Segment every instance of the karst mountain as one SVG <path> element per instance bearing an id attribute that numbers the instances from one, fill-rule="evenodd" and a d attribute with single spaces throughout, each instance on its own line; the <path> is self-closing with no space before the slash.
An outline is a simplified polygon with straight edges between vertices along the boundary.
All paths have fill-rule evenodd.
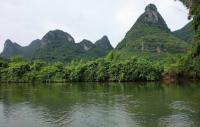
<path id="1" fill-rule="evenodd" d="M 4 58 L 10 58 L 14 56 L 19 55 L 24 58 L 32 60 L 37 59 L 41 59 L 47 61 L 60 61 L 69 62 L 73 60 L 79 60 L 81 59 L 90 60 L 112 54 L 116 59 L 128 59 L 134 56 L 144 57 L 154 59 L 158 59 L 167 57 L 168 55 L 181 54 L 186 52 L 194 35 L 193 33 L 192 22 L 191 22 L 179 30 L 172 32 L 167 25 L 164 19 L 159 12 L 157 8 L 154 4 L 147 5 L 143 14 L 139 17 L 135 23 L 127 33 L 121 42 L 117 46 L 114 50 L 107 36 L 103 36 L 102 38 L 98 40 L 94 43 L 89 40 L 85 39 L 77 44 L 74 38 L 69 34 L 61 30 L 50 31 L 41 39 L 34 40 L 30 45 L 23 47 L 16 43 L 15 43 L 8 39 L 4 45 L 4 49 L 0 56 Z"/>
<path id="2" fill-rule="evenodd" d="M 113 48 L 107 36 L 104 36 L 100 39 L 94 43 L 90 42 L 90 41 L 85 39 L 79 43 L 75 43 L 75 41 L 73 37 L 69 34 L 63 31 L 59 30 L 55 30 L 53 31 L 49 31 L 40 41 L 39 39 L 34 41 L 30 43 L 30 45 L 23 47 L 18 44 L 13 42 L 10 39 L 5 42 L 3 51 L 0 56 L 4 58 L 10 58 L 19 55 L 22 57 L 30 60 L 39 59 L 47 61 L 61 61 L 68 62 L 73 60 L 84 59 L 90 60 L 96 58 L 102 57 L 106 55 L 107 53 L 113 49 Z"/>
<path id="3" fill-rule="evenodd" d="M 115 50 L 111 53 L 114 53 L 116 57 L 120 59 L 121 57 L 123 60 L 125 55 L 127 59 L 128 58 L 134 56 L 142 56 L 156 58 L 163 57 L 169 54 L 174 54 L 183 53 L 187 51 L 188 45 L 184 40 L 174 35 L 168 27 L 165 21 L 154 4 L 150 4 L 145 8 L 145 12 L 138 18 L 136 22 L 132 27 L 127 33 L 123 40 L 119 43 Z"/>

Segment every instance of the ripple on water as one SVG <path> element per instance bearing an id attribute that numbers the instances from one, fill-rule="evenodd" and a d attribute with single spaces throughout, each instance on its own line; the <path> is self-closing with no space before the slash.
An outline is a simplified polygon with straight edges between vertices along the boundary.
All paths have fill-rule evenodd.
<path id="1" fill-rule="evenodd" d="M 196 111 L 189 105 L 190 104 L 183 101 L 175 101 L 173 102 L 169 105 L 172 110 L 183 111 L 192 112 L 190 113 L 195 113 Z"/>
<path id="2" fill-rule="evenodd" d="M 171 109 L 172 113 L 169 115 L 163 118 L 160 118 L 159 126 L 160 125 L 162 127 L 196 127 L 195 124 L 194 120 L 193 118 L 196 112 L 188 102 L 180 101 L 173 101 L 173 102 L 169 104 L 169 108 Z"/>
<path id="3" fill-rule="evenodd" d="M 93 104 L 89 105 L 75 106 L 72 113 L 70 115 L 71 122 L 67 123 L 63 123 L 66 125 L 64 126 L 75 127 L 102 127 L 106 126 L 111 127 L 115 126 L 116 127 L 124 127 L 122 126 L 128 127 L 132 127 L 133 124 L 135 127 L 139 127 L 139 125 L 137 125 L 137 122 L 129 116 L 125 110 L 123 110 L 123 107 L 118 107 L 119 105 L 105 107 L 100 105 L 91 105 Z"/>
<path id="4" fill-rule="evenodd" d="M 164 118 L 161 118 L 159 122 L 159 126 L 162 127 L 196 127 L 195 124 L 195 122 L 190 118 L 191 117 L 187 115 L 189 114 L 181 113 L 177 113 L 179 114 L 173 114 L 168 116 Z"/>

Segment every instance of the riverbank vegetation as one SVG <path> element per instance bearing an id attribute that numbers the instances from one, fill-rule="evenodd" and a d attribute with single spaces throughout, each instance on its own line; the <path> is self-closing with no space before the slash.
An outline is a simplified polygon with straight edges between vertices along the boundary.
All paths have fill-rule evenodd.
<path id="1" fill-rule="evenodd" d="M 18 56 L 13 58 L 9 61 L 1 60 L 0 65 L 0 78 L 1 82 L 38 82 L 36 81 L 45 82 L 86 82 L 84 81 L 91 82 L 108 82 L 106 81 L 115 82 L 141 81 L 156 81 L 161 79 L 161 75 L 163 71 L 163 67 L 158 63 L 150 62 L 144 59 L 137 58 L 133 58 L 129 60 L 121 62 L 117 62 L 107 59 L 98 59 L 94 61 L 88 62 L 78 61 L 74 61 L 68 64 L 64 64 L 60 62 L 52 63 L 47 63 L 43 61 L 39 60 L 33 61 L 27 61 Z"/>
<path id="2" fill-rule="evenodd" d="M 176 56 L 170 57 L 157 61 L 153 61 L 139 57 L 132 57 L 131 59 L 122 61 L 118 61 L 109 56 L 105 58 L 101 58 L 94 61 L 74 61 L 70 63 L 66 64 L 62 63 L 63 62 L 48 63 L 42 60 L 28 61 L 18 56 L 15 57 L 9 60 L 0 60 L 0 81 L 3 82 L 122 82 L 145 81 L 159 81 L 165 78 L 165 76 L 170 76 L 172 75 L 177 78 L 182 76 L 184 76 L 180 74 L 182 70 L 187 71 L 183 63 L 188 59 L 180 55 Z M 189 75 L 194 76 L 195 72 L 197 77 L 198 76 L 200 68 L 195 68 L 194 72 Z M 197 61 L 190 61 L 193 62 L 190 67 L 191 69 L 196 62 Z M 195 67 L 200 67 L 196 65 Z"/>
<path id="3" fill-rule="evenodd" d="M 150 57 L 141 56 L 140 52 L 140 57 L 136 55 L 129 58 L 131 59 L 118 59 L 119 55 L 111 52 L 106 57 L 91 61 L 87 62 L 82 60 L 73 61 L 69 63 L 65 63 L 59 62 L 50 63 L 40 60 L 28 61 L 18 56 L 14 57 L 9 60 L 4 59 L 0 59 L 0 82 L 121 82 L 144 81 L 158 81 L 163 79 L 167 77 L 167 79 L 173 78 L 174 79 L 200 79 L 200 2 L 197 0 L 181 0 L 190 10 L 190 18 L 193 17 L 193 24 L 195 32 L 195 35 L 193 47 L 188 54 L 184 55 L 185 54 L 173 55 L 174 56 L 167 55 L 162 59 L 156 60 L 158 57 L 158 52 L 156 56 L 152 55 L 154 60 L 147 59 Z M 119 52 L 121 57 L 128 56 L 121 54 L 124 52 Z"/>
<path id="4" fill-rule="evenodd" d="M 200 79 L 200 1 L 198 0 L 179 0 L 189 9 L 190 13 L 188 18 L 190 19 L 193 18 L 193 27 L 195 31 L 195 35 L 193 41 L 193 46 L 189 53 L 185 56 L 183 57 L 185 58 L 180 61 L 177 61 L 175 65 L 170 68 L 168 72 L 165 72 L 172 77 L 177 77 L 191 79 L 197 80 Z"/>

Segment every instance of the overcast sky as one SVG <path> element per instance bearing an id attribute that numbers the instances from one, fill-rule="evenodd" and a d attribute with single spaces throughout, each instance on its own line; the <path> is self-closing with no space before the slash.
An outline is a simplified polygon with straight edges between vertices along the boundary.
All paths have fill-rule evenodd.
<path id="1" fill-rule="evenodd" d="M 137 19 L 144 11 L 145 6 L 150 3 L 153 3 L 157 6 L 158 10 L 166 21 L 168 25 L 171 30 L 175 30 L 180 28 L 185 25 L 189 21 L 187 20 L 188 10 L 179 2 L 174 2 L 174 0 L 0 0 L 0 17 L 1 15 L 0 24 L 0 51 L 2 51 L 3 46 L 6 39 L 10 39 L 15 42 L 23 46 L 28 45 L 32 40 L 37 39 L 41 39 L 49 30 L 60 29 L 71 34 L 75 39 L 77 43 L 83 39 L 88 39 L 94 42 L 99 39 L 104 35 L 108 35 L 109 38 L 113 46 L 115 46 L 122 40 L 126 33 L 134 23 Z"/>

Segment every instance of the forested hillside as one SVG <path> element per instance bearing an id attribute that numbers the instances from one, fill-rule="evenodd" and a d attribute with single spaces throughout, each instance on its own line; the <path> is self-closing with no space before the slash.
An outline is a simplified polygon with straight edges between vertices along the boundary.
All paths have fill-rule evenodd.
<path id="1" fill-rule="evenodd" d="M 174 36 L 170 29 L 168 27 L 165 21 L 162 17 L 158 11 L 156 6 L 152 4 L 150 4 L 145 8 L 145 12 L 140 16 L 136 22 L 128 32 L 125 37 L 118 45 L 116 49 L 114 50 L 113 54 L 119 59 L 124 59 L 124 55 L 125 56 L 129 58 L 133 56 L 141 56 L 143 59 L 144 57 L 149 59 L 154 60 L 158 59 L 159 60 L 164 58 L 170 55 L 186 53 L 189 46 L 185 41 L 178 37 Z"/>
<path id="2" fill-rule="evenodd" d="M 115 49 L 113 49 L 107 36 L 102 37 L 102 38 L 94 43 L 85 39 L 77 44 L 72 36 L 65 32 L 58 30 L 48 32 L 41 40 L 33 41 L 28 47 L 23 47 L 9 40 L 6 41 L 4 50 L 1 55 L 4 59 L 0 59 L 0 82 L 36 82 L 38 81 L 43 82 L 83 82 L 87 81 L 98 82 L 105 82 L 109 81 L 116 82 L 141 81 L 156 81 L 164 79 L 168 80 L 185 79 L 200 79 L 200 59 L 199 55 L 200 51 L 199 40 L 199 15 L 198 11 L 192 12 L 199 7 L 187 6 L 192 9 L 191 15 L 193 15 L 193 29 L 191 22 L 182 29 L 175 32 L 171 32 L 155 5 L 151 4 L 145 8 L 145 12 L 141 15 L 131 29 L 127 33 L 124 39 L 119 43 Z M 195 44 L 191 51 L 192 39 Z"/>
<path id="3" fill-rule="evenodd" d="M 65 63 L 72 62 L 70 61 L 83 59 L 86 60 L 91 60 L 97 58 L 102 57 L 108 54 L 108 52 L 112 50 L 113 48 L 107 36 L 105 36 L 100 39 L 94 43 L 85 40 L 85 39 L 79 43 L 75 43 L 75 41 L 73 37 L 69 34 L 63 31 L 59 30 L 55 30 L 47 33 L 42 39 L 38 39 L 30 43 L 30 45 L 23 47 L 15 43 L 10 40 L 7 40 L 4 45 L 4 49 L 0 56 L 4 58 L 8 58 L 8 59 L 18 55 L 28 60 L 33 60 L 38 59 L 43 60 L 48 62 L 52 62 L 61 61 Z"/>

